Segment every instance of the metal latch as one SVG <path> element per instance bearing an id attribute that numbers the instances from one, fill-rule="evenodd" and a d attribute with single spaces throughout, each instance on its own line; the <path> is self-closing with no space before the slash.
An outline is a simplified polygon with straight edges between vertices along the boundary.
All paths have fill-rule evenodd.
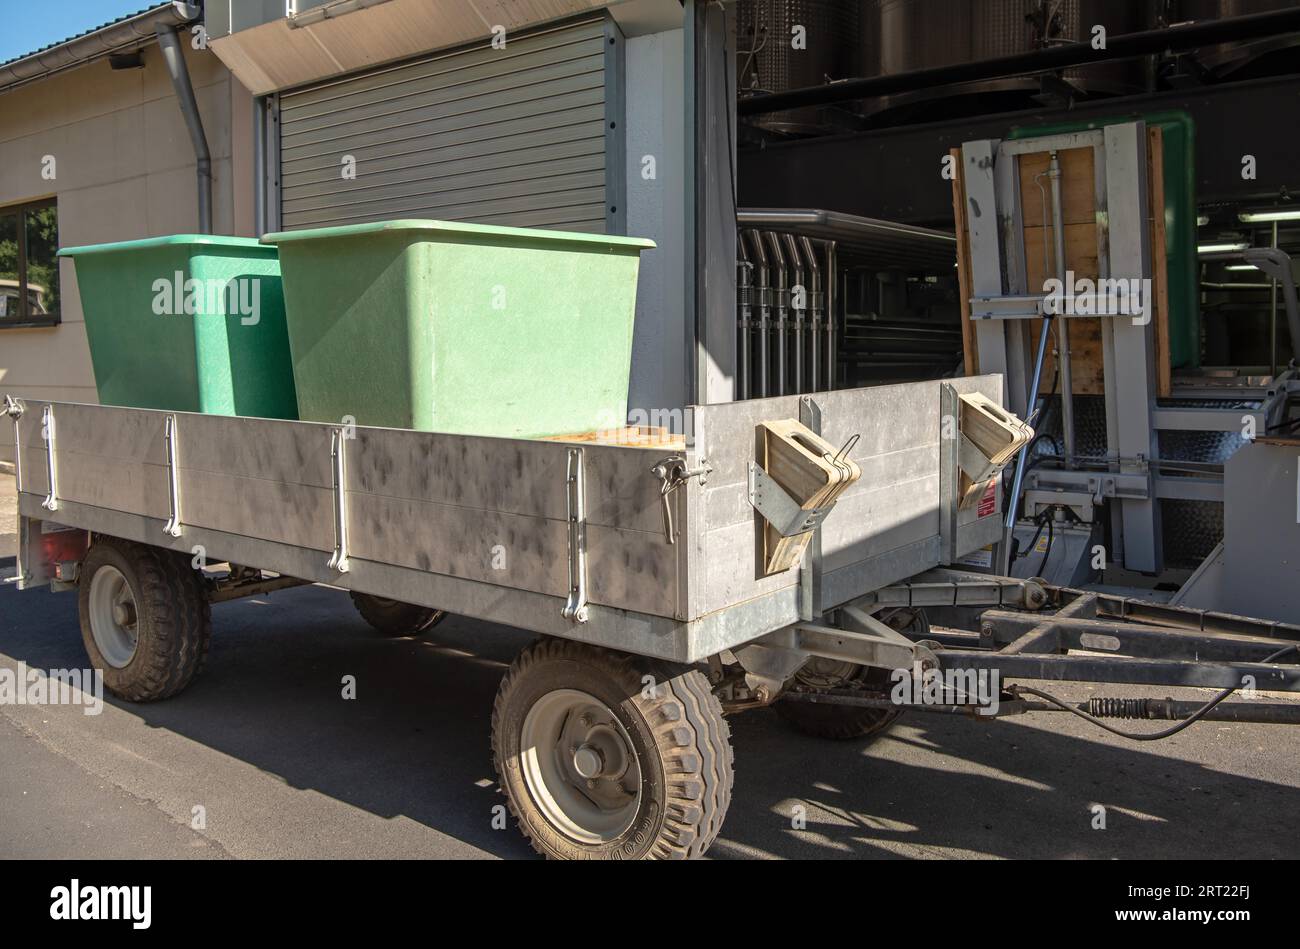
<path id="1" fill-rule="evenodd" d="M 46 498 L 42 502 L 42 507 L 52 512 L 58 510 L 57 475 L 55 459 L 56 443 L 55 417 L 52 406 L 47 404 L 43 407 L 42 424 L 42 431 L 45 441 L 46 456 L 47 484 L 48 490 Z"/>
<path id="2" fill-rule="evenodd" d="M 334 549 L 326 566 L 339 573 L 346 573 L 350 570 L 348 544 L 346 486 L 346 461 L 345 448 L 347 437 L 344 429 L 336 428 L 331 430 L 331 465 L 334 518 Z"/>
<path id="3" fill-rule="evenodd" d="M 569 589 L 567 598 L 561 616 L 574 622 L 585 623 L 589 618 L 586 584 L 585 484 L 584 457 L 582 448 L 571 448 L 567 455 L 566 488 L 568 566 Z"/>
<path id="4" fill-rule="evenodd" d="M 168 482 L 169 516 L 162 529 L 163 533 L 172 537 L 180 537 L 182 532 L 180 524 L 181 515 L 180 510 L 179 477 L 177 450 L 177 416 L 168 414 L 164 421 L 164 441 L 167 466 Z"/>
<path id="5" fill-rule="evenodd" d="M 714 469 L 702 458 L 699 467 L 692 469 L 687 469 L 685 459 L 677 457 L 662 460 L 652 468 L 651 473 L 661 482 L 660 493 L 666 540 L 669 545 L 675 544 L 677 535 L 672 514 L 671 493 L 692 479 L 697 479 L 701 485 L 706 484 L 709 475 Z"/>

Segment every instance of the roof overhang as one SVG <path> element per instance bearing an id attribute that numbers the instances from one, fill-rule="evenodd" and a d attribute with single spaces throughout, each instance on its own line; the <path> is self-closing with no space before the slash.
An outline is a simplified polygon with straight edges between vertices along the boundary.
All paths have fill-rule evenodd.
<path id="1" fill-rule="evenodd" d="M 451 3 L 441 0 L 332 0 L 306 7 L 294 17 L 281 17 L 244 28 L 221 19 L 219 9 L 209 12 L 207 25 L 209 46 L 245 88 L 259 96 L 387 63 L 488 38 L 498 26 L 510 32 L 608 7 L 617 7 L 614 18 L 622 23 L 626 9 L 628 24 L 638 32 L 655 27 L 667 29 L 682 25 L 681 0 L 473 0 Z"/>
<path id="2" fill-rule="evenodd" d="M 158 25 L 179 26 L 196 21 L 203 12 L 198 4 L 174 0 L 75 37 L 61 43 L 0 65 L 0 93 L 109 56 L 138 49 L 154 42 Z"/>

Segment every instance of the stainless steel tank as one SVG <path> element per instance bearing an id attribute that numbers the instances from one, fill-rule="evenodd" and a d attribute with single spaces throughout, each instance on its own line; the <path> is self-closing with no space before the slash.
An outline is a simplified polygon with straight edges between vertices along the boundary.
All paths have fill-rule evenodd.
<path id="1" fill-rule="evenodd" d="M 1142 0 L 863 0 L 861 22 L 861 60 L 868 75 L 889 75 L 1021 54 L 1070 41 L 1089 42 L 1095 25 L 1103 25 L 1110 37 L 1143 30 L 1153 25 L 1153 5 Z M 1032 94 L 1040 88 L 1036 78 L 1024 77 L 965 84 L 960 87 L 917 91 L 867 105 L 871 112 L 943 97 L 952 108 L 958 98 L 995 94 Z M 1087 92 L 1117 94 L 1141 92 L 1147 80 L 1141 59 L 1066 70 L 1064 77 Z"/>
<path id="2" fill-rule="evenodd" d="M 1237 72 L 1253 64 L 1258 65 L 1264 56 L 1279 50 L 1293 48 L 1300 44 L 1300 37 L 1289 35 L 1246 42 L 1217 44 L 1201 50 L 1198 57 L 1201 63 L 1216 72 L 1224 75 Z M 1174 0 L 1174 22 L 1213 20 L 1275 11 L 1296 6 L 1296 0 Z"/>
<path id="3" fill-rule="evenodd" d="M 860 11 L 866 5 L 856 0 L 738 0 L 736 14 L 737 89 L 740 96 L 757 92 L 777 92 L 820 85 L 832 80 L 860 76 L 862 67 L 859 53 Z M 753 123 L 772 131 L 793 134 L 818 134 L 836 128 L 836 114 L 845 114 L 843 109 L 809 107 L 756 117 Z M 805 48 L 795 49 L 792 42 L 796 25 L 804 28 Z"/>

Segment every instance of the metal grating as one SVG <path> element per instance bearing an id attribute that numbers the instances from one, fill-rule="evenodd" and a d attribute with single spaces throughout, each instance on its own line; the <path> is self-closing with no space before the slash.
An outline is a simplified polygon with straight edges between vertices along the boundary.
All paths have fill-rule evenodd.
<path id="1" fill-rule="evenodd" d="M 563 229 L 602 233 L 606 230 L 606 63 L 603 17 L 511 38 L 503 50 L 486 43 L 281 95 L 281 215 L 284 230 L 402 218 L 422 218 Z M 343 178 L 344 155 L 355 158 L 356 178 Z"/>

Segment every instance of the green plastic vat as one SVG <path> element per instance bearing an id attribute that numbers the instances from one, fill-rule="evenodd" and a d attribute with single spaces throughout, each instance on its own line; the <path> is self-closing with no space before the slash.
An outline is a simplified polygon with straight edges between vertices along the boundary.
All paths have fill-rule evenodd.
<path id="1" fill-rule="evenodd" d="M 568 433 L 625 424 L 639 253 L 654 244 L 643 239 L 422 220 L 400 220 L 265 235 L 262 241 L 278 246 L 287 302 L 289 334 L 300 412 L 304 419 L 466 434 L 529 437 Z"/>
<path id="2" fill-rule="evenodd" d="M 279 267 L 274 249 L 253 239 L 206 235 L 175 235 L 157 238 L 61 249 L 58 255 L 73 259 L 100 403 L 111 405 L 273 418 L 297 418 L 297 411 Z"/>

